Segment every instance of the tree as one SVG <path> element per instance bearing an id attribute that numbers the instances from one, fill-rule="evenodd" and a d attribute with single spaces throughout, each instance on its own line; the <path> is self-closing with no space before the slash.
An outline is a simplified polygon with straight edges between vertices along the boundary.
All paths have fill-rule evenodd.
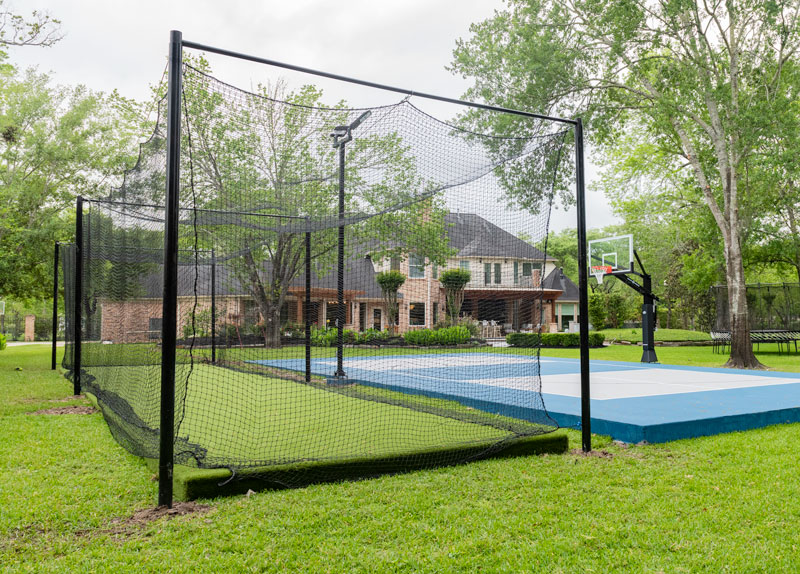
<path id="1" fill-rule="evenodd" d="M 318 277 L 331 272 L 336 256 L 338 228 L 338 174 L 337 151 L 331 145 L 330 133 L 334 126 L 347 125 L 352 112 L 343 105 L 323 107 L 321 91 L 310 85 L 291 92 L 283 82 L 259 86 L 254 94 L 236 91 L 202 74 L 210 70 L 203 60 L 191 62 L 201 73 L 190 70 L 184 75 L 184 112 L 185 118 L 183 166 L 184 188 L 194 194 L 186 202 L 210 211 L 194 214 L 189 222 L 201 231 L 188 238 L 201 248 L 215 247 L 222 262 L 255 302 L 264 323 L 265 346 L 280 347 L 280 314 L 292 283 L 305 268 L 305 231 L 311 231 L 312 263 Z M 434 261 L 443 260 L 446 248 L 443 209 L 433 201 L 410 201 L 401 209 L 391 208 L 426 188 L 416 173 L 416 161 L 396 133 L 374 134 L 362 131 L 346 146 L 345 200 L 347 213 L 384 213 L 345 225 L 347 253 L 371 253 L 378 260 L 390 251 L 419 253 Z"/>
<path id="2" fill-rule="evenodd" d="M 375 278 L 377 283 L 381 289 L 387 313 L 387 319 L 390 333 L 395 334 L 396 327 L 398 316 L 398 299 L 397 297 L 399 288 L 405 283 L 406 276 L 398 271 L 394 270 L 390 270 L 377 273 Z"/>
<path id="3" fill-rule="evenodd" d="M 105 195 L 110 187 L 120 182 L 125 168 L 133 165 L 142 122 L 137 104 L 114 93 L 107 95 L 94 93 L 81 86 L 73 88 L 54 86 L 49 76 L 32 70 L 22 73 L 9 66 L 0 79 L 0 295 L 20 299 L 34 299 L 47 296 L 51 287 L 53 242 L 71 240 L 74 228 L 73 208 L 76 196 L 96 197 Z"/>
<path id="4" fill-rule="evenodd" d="M 463 269 L 451 269 L 445 271 L 440 274 L 439 280 L 445 291 L 446 301 L 450 324 L 457 325 L 460 312 L 464 299 L 464 289 L 471 279 L 471 275 L 470 271 Z"/>
<path id="5" fill-rule="evenodd" d="M 32 12 L 30 18 L 26 18 L 18 14 L 13 13 L 5 9 L 5 0 L 0 0 L 0 46 L 51 46 L 61 39 L 60 26 L 60 21 L 51 17 L 49 14 L 37 11 Z"/>
<path id="6" fill-rule="evenodd" d="M 751 190 L 742 170 L 769 131 L 769 124 L 786 65 L 794 58 L 798 40 L 798 1 L 700 3 L 681 0 L 632 0 L 619 3 L 606 0 L 511 0 L 508 10 L 499 12 L 491 19 L 471 27 L 472 39 L 457 42 L 453 70 L 476 81 L 468 96 L 527 109 L 572 115 L 584 113 L 596 143 L 612 147 L 628 125 L 645 130 L 650 145 L 669 157 L 692 181 L 721 236 L 731 312 L 732 342 L 728 366 L 759 368 L 750 343 L 743 259 L 743 232 L 746 225 L 739 213 Z"/>

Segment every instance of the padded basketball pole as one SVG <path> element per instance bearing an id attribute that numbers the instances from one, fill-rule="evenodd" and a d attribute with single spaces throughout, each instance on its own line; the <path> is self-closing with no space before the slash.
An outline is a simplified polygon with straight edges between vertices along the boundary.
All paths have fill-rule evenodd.
<path id="1" fill-rule="evenodd" d="M 59 243 L 57 240 L 54 245 L 54 263 L 53 286 L 53 305 L 52 340 L 51 370 L 56 370 L 57 354 L 57 342 L 58 320 L 58 284 L 59 248 Z"/>
<path id="2" fill-rule="evenodd" d="M 182 34 L 178 31 L 172 31 L 170 37 L 168 83 L 167 147 L 166 168 L 167 177 L 163 274 L 162 341 L 159 479 L 158 506 L 173 507 L 173 470 L 176 344 L 177 332 L 178 236 L 179 224 L 180 156 L 180 131 L 182 79 Z"/>
<path id="3" fill-rule="evenodd" d="M 73 394 L 77 395 L 81 393 L 81 351 L 82 339 L 81 324 L 83 284 L 83 209 L 84 199 L 79 195 L 76 204 L 75 271 L 74 314 L 73 337 Z"/>
<path id="4" fill-rule="evenodd" d="M 580 358 L 581 402 L 581 414 L 582 448 L 585 453 L 591 451 L 590 385 L 589 340 L 588 284 L 586 216 L 584 166 L 584 140 L 582 119 L 578 117 L 575 126 L 576 178 L 577 198 L 577 213 L 578 259 L 581 263 L 579 267 L 579 324 Z"/>

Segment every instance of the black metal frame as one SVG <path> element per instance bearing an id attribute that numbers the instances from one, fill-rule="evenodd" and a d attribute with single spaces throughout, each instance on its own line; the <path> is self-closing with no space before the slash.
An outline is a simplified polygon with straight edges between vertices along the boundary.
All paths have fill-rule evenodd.
<path id="1" fill-rule="evenodd" d="M 158 505 L 172 506 L 173 441 L 174 428 L 175 350 L 177 323 L 177 275 L 180 139 L 182 76 L 182 48 L 194 49 L 350 83 L 427 99 L 571 125 L 575 133 L 577 215 L 578 233 L 578 256 L 580 261 L 586 261 L 587 253 L 583 124 L 580 118 L 573 120 L 461 100 L 353 78 L 289 64 L 184 40 L 181 31 L 170 32 L 167 107 L 167 195 L 164 258 L 164 286 L 162 320 L 161 415 Z M 591 449 L 590 391 L 588 319 L 588 270 L 581 264 L 579 272 L 579 302 L 582 426 L 582 445 L 584 452 Z M 308 302 L 310 274 L 310 254 L 306 255 L 306 298 Z M 310 308 L 306 309 L 306 340 L 308 344 L 310 333 Z M 307 349 L 307 378 L 310 360 Z M 340 314 L 345 306 L 339 304 Z M 309 250 L 308 234 L 305 239 Z M 340 238 L 344 230 L 340 226 Z M 345 152 L 342 144 L 340 154 Z M 341 330 L 344 321 L 339 321 Z"/>
<path id="2" fill-rule="evenodd" d="M 84 199 L 80 195 L 76 201 L 76 223 L 75 246 L 75 290 L 73 336 L 73 394 L 78 396 L 81 392 L 81 377 L 82 315 L 83 281 L 83 211 Z"/>
<path id="3" fill-rule="evenodd" d="M 58 321 L 58 288 L 59 274 L 58 270 L 59 262 L 59 252 L 60 244 L 57 240 L 54 244 L 54 256 L 53 293 L 52 331 L 52 347 L 51 370 L 56 370 L 57 362 L 57 343 Z"/>

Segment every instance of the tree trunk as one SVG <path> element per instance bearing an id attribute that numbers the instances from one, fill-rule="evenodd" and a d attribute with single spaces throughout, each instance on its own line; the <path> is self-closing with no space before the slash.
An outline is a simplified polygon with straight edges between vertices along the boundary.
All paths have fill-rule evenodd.
<path id="1" fill-rule="evenodd" d="M 729 359 L 725 366 L 734 368 L 765 369 L 764 365 L 760 363 L 753 353 L 750 332 L 746 294 L 746 284 L 744 274 L 742 257 L 737 234 L 733 234 L 727 248 L 727 268 L 726 275 L 728 290 L 731 336 L 731 350 Z"/>
<path id="2" fill-rule="evenodd" d="M 263 332 L 265 343 L 265 347 L 272 348 L 278 348 L 281 346 L 280 315 L 280 307 L 271 304 L 261 311 L 264 318 Z"/>

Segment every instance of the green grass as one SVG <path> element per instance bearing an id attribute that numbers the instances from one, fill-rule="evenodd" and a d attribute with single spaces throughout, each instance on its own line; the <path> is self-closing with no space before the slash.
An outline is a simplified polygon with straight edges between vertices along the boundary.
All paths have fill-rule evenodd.
<path id="1" fill-rule="evenodd" d="M 711 341 L 709 333 L 679 329 L 657 329 L 654 334 L 655 341 L 672 342 L 695 341 Z M 605 335 L 606 342 L 623 341 L 638 343 L 642 343 L 642 328 L 635 329 L 605 329 L 599 332 Z"/>
<path id="2" fill-rule="evenodd" d="M 646 572 L 795 572 L 800 549 L 800 532 L 795 528 L 800 511 L 800 483 L 797 479 L 795 447 L 800 439 L 800 425 L 783 425 L 752 431 L 625 449 L 595 436 L 595 446 L 611 453 L 613 458 L 588 458 L 572 455 L 503 459 L 355 482 L 347 482 L 206 501 L 214 508 L 208 513 L 135 526 L 118 522 L 155 502 L 156 486 L 141 460 L 126 453 L 111 437 L 101 415 L 48 417 L 23 414 L 52 404 L 47 400 L 68 395 L 72 386 L 49 368 L 47 348 L 17 347 L 0 353 L 0 562 L 3 572 L 442 572 Z M 573 447 L 577 447 L 578 434 L 570 431 Z"/>

